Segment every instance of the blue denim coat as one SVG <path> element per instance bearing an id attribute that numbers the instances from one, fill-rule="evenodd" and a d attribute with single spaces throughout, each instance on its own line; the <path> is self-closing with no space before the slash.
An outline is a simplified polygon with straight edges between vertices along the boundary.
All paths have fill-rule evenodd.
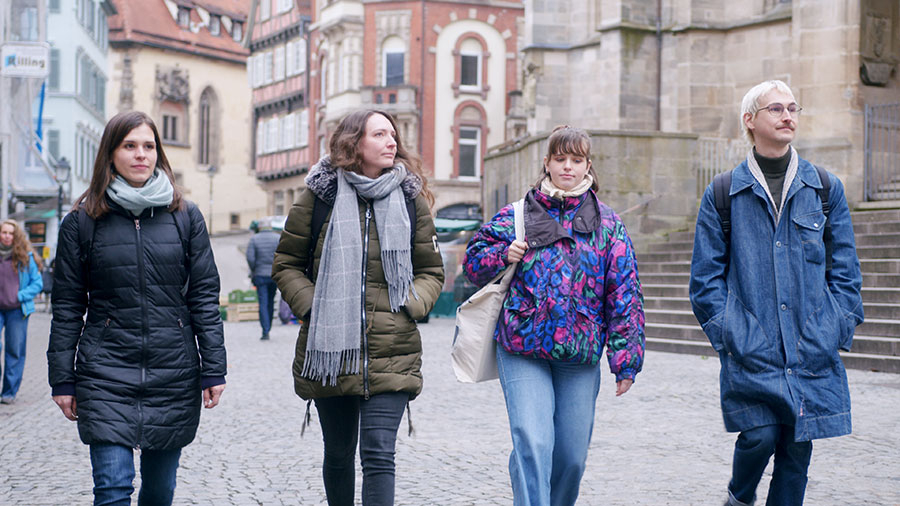
<path id="1" fill-rule="evenodd" d="M 831 174 L 830 206 L 833 237 L 833 269 L 826 273 L 823 234 L 825 219 L 816 189 L 823 187 L 812 164 L 801 159 L 777 225 L 771 204 L 761 184 L 751 174 L 746 161 L 734 169 L 731 187 L 731 245 L 727 246 L 710 184 L 703 196 L 697 221 L 691 270 L 690 295 L 693 311 L 721 361 L 720 382 L 721 403 L 726 430 L 734 432 L 777 423 L 795 426 L 795 441 L 844 435 L 851 432 L 850 401 L 846 373 L 837 350 L 849 350 L 855 327 L 864 320 L 860 290 L 862 281 L 850 215 L 841 181 Z"/>

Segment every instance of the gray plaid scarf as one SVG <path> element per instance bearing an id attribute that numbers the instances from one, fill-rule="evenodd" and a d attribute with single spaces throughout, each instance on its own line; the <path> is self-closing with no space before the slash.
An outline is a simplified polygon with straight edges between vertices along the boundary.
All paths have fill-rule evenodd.
<path id="1" fill-rule="evenodd" d="M 391 311 L 397 312 L 407 301 L 412 285 L 413 274 L 410 252 L 410 224 L 400 183 L 407 177 L 407 170 L 401 163 L 375 179 L 337 168 L 337 191 L 328 228 L 325 236 L 312 305 L 310 324 L 302 376 L 334 386 L 341 371 L 352 374 L 359 373 L 360 341 L 362 329 L 362 255 L 363 251 L 357 195 L 372 201 L 385 278 L 388 284 Z M 413 295 L 418 298 L 413 288 Z"/>

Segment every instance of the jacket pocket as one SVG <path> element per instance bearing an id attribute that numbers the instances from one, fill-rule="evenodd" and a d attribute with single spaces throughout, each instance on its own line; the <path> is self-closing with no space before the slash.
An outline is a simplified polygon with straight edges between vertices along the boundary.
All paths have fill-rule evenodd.
<path id="1" fill-rule="evenodd" d="M 803 251 L 804 257 L 808 262 L 819 264 L 823 263 L 825 259 L 825 247 L 823 239 L 823 231 L 825 227 L 825 215 L 820 211 L 815 212 L 791 218 L 794 224 L 800 239 Z"/>
<path id="2" fill-rule="evenodd" d="M 726 306 L 722 332 L 723 349 L 741 366 L 751 372 L 760 372 L 766 369 L 772 360 L 773 348 L 770 340 L 755 315 L 750 312 L 733 292 L 729 291 Z"/>
<path id="3" fill-rule="evenodd" d="M 185 324 L 181 318 L 177 318 L 177 322 L 182 334 L 182 344 L 186 355 L 184 355 L 188 365 L 193 366 L 199 366 L 199 355 L 195 337 L 192 328 L 190 324 Z"/>
<path id="4" fill-rule="evenodd" d="M 101 349 L 108 335 L 111 323 L 111 318 L 107 318 L 90 327 L 86 328 L 79 342 L 79 354 L 82 362 L 91 362 L 96 358 L 97 354 Z"/>
<path id="5" fill-rule="evenodd" d="M 818 376 L 830 373 L 839 357 L 838 352 L 838 347 L 845 337 L 847 327 L 844 323 L 841 309 L 830 292 L 826 287 L 822 305 L 808 317 L 798 342 L 798 356 L 803 370 L 810 375 Z"/>

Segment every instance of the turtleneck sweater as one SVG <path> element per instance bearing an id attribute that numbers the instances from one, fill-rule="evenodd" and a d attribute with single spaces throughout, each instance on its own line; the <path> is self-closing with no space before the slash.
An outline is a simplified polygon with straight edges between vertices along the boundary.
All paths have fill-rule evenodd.
<path id="1" fill-rule="evenodd" d="M 769 158 L 758 153 L 754 146 L 753 151 L 754 157 L 763 173 L 773 199 L 776 209 L 780 209 L 784 182 L 787 169 L 791 155 L 791 151 L 789 148 L 782 156 L 775 158 Z"/>

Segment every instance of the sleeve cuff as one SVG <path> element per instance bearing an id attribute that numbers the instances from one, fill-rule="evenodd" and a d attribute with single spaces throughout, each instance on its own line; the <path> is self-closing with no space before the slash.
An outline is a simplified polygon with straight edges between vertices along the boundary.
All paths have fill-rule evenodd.
<path id="1" fill-rule="evenodd" d="M 68 395 L 73 396 L 75 395 L 75 383 L 62 383 L 51 387 L 52 396 Z"/>
<path id="2" fill-rule="evenodd" d="M 204 390 L 211 387 L 221 385 L 226 383 L 224 376 L 205 376 L 201 378 L 201 389 Z"/>
<path id="3" fill-rule="evenodd" d="M 616 381 L 618 382 L 625 379 L 630 379 L 634 383 L 636 376 L 637 372 L 632 368 L 627 368 L 629 369 L 624 369 L 616 373 Z"/>

